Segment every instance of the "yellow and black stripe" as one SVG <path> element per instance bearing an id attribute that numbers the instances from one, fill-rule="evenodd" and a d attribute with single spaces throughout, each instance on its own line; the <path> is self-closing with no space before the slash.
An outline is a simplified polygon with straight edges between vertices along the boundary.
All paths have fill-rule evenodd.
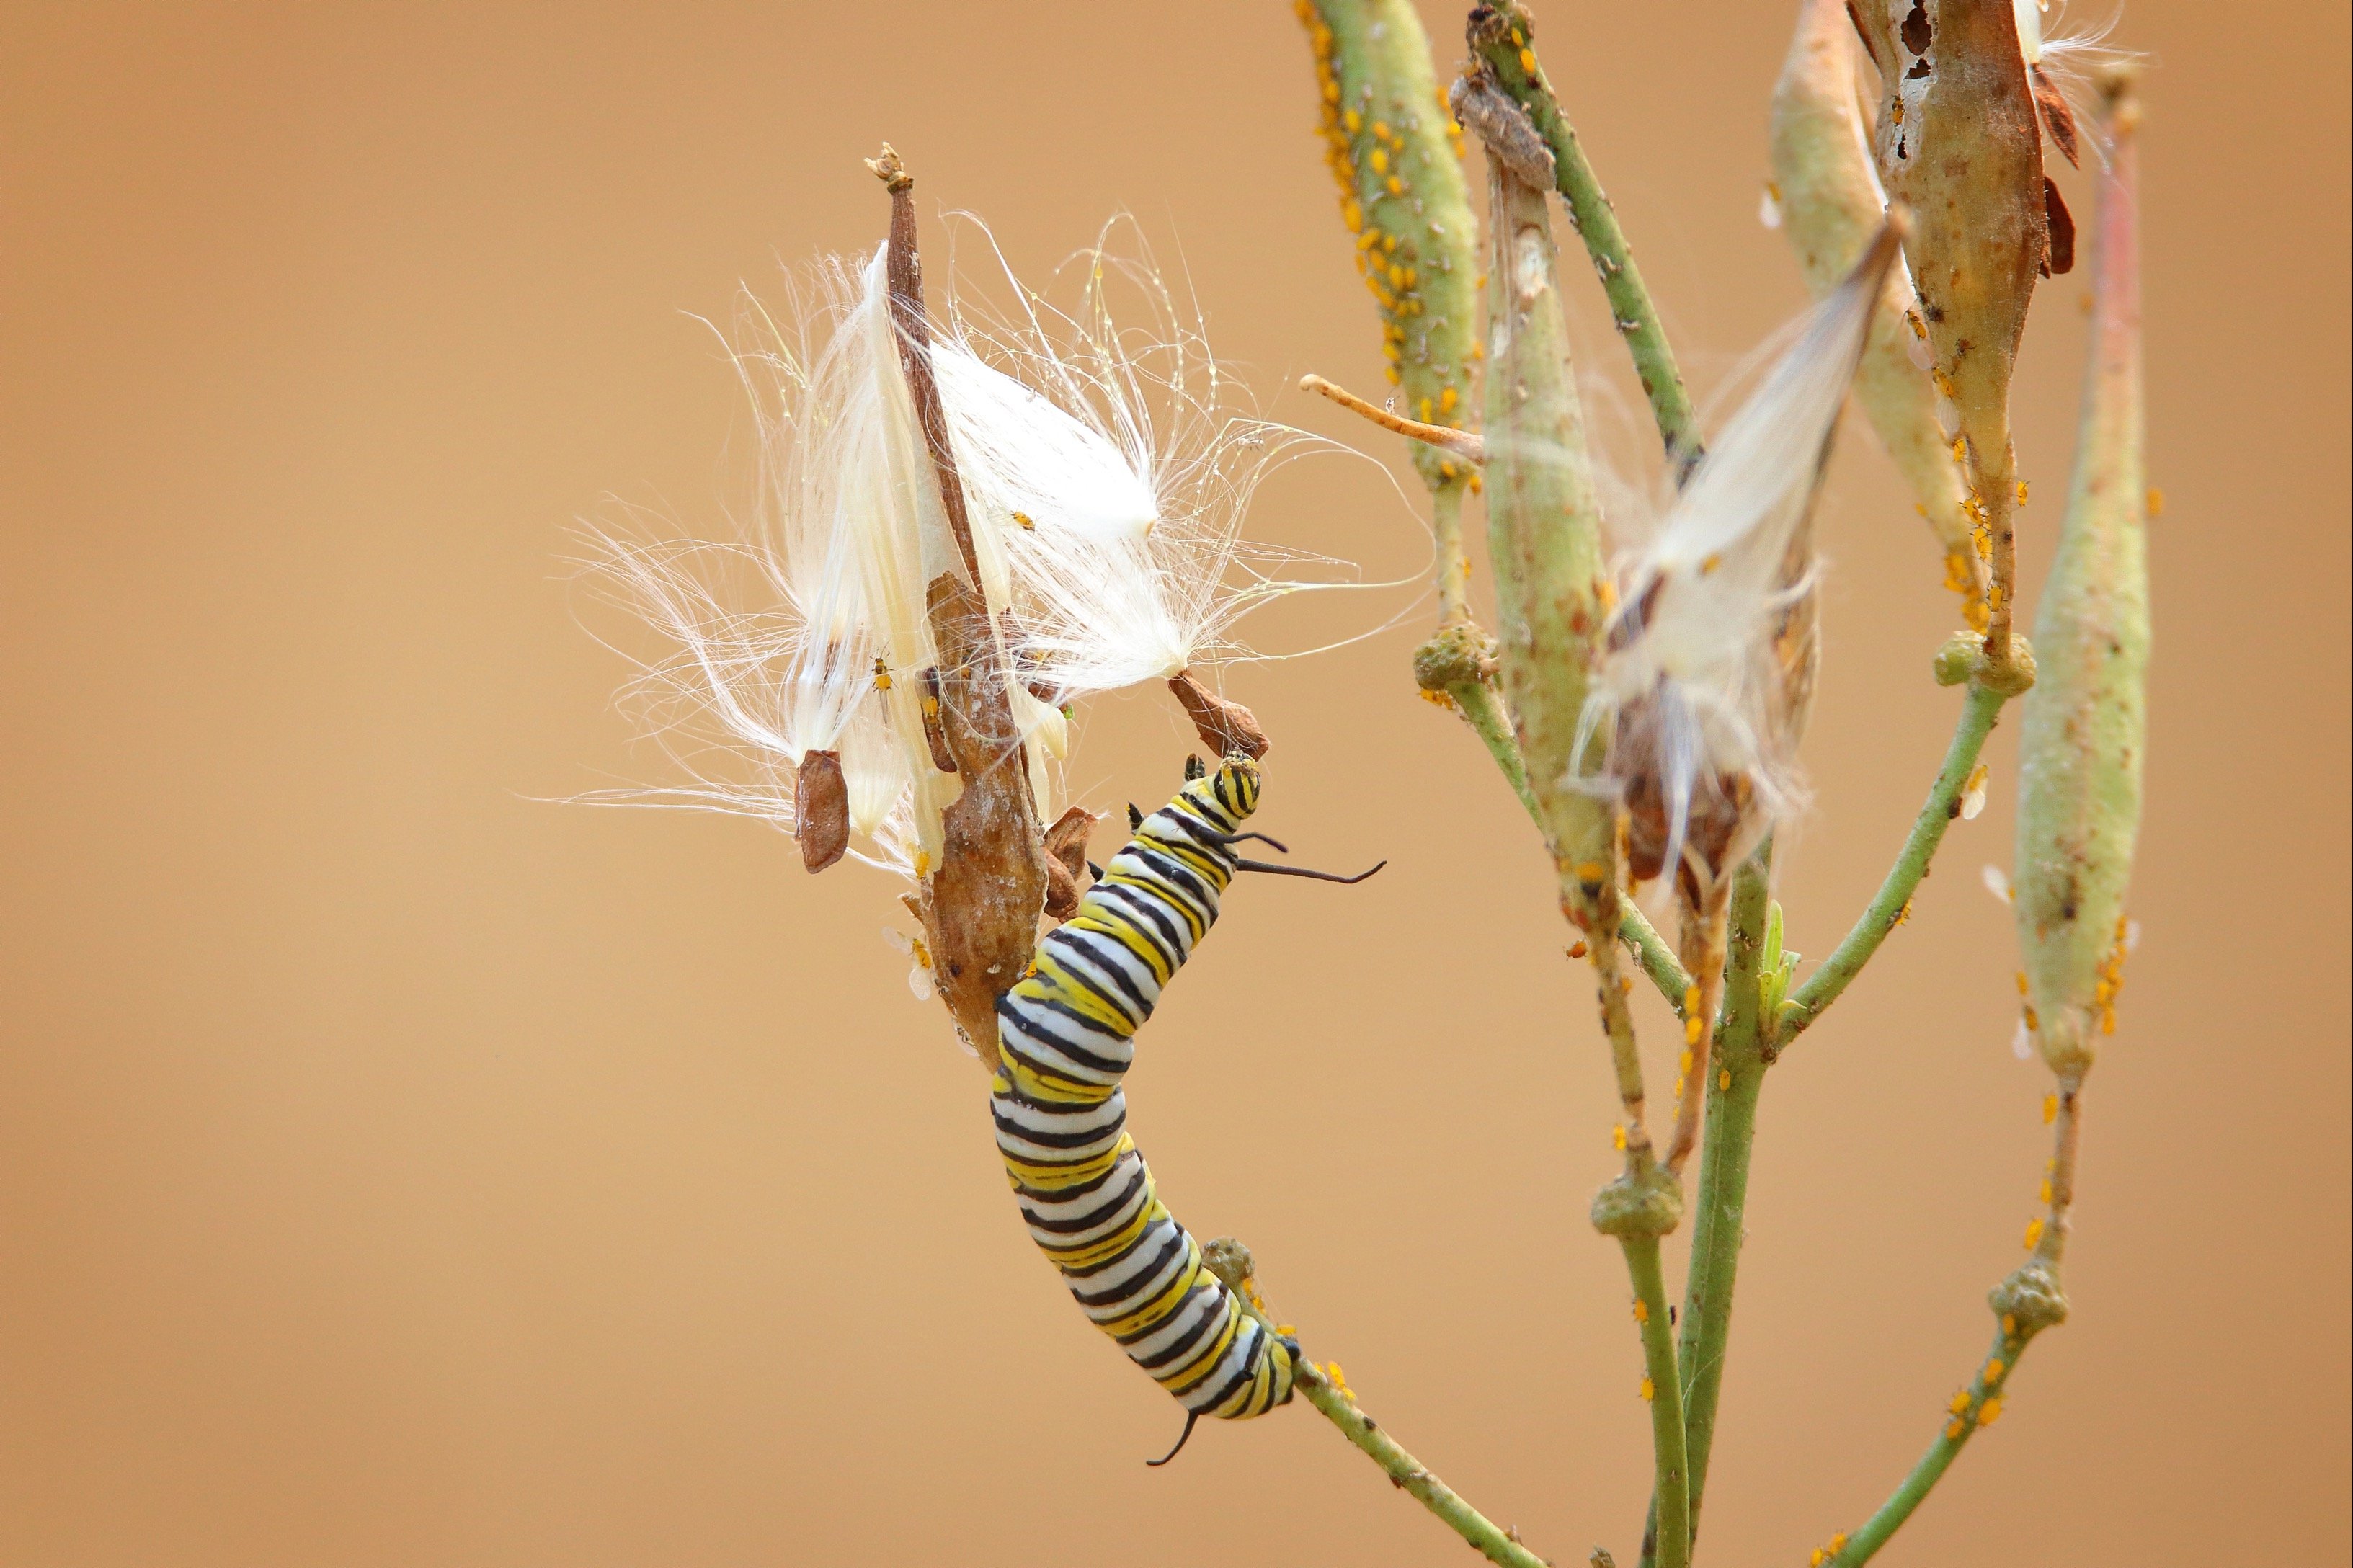
<path id="1" fill-rule="evenodd" d="M 1168 805 L 1135 825 L 1132 837 L 1084 897 L 1076 914 L 1042 941 L 1031 973 L 997 1003 L 1002 1064 L 991 1089 L 997 1142 L 1034 1240 L 1060 1269 L 1087 1316 L 1187 1407 L 1188 1418 L 1255 1416 L 1290 1400 L 1298 1347 L 1246 1312 L 1228 1287 L 1205 1267 L 1201 1248 L 1158 1199 L 1146 1164 L 1125 1131 L 1122 1078 L 1132 1062 L 1134 1032 L 1150 1016 L 1160 993 L 1217 918 L 1219 897 L 1240 865 L 1232 842 L 1257 805 L 1261 778 L 1255 763 L 1237 758 L 1187 785 Z"/>

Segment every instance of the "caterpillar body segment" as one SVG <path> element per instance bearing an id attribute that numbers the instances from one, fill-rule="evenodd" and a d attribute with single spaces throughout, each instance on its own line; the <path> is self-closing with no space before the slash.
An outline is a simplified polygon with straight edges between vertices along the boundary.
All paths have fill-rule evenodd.
<path id="1" fill-rule="evenodd" d="M 1133 1059 L 1134 1039 L 1166 985 L 1217 919 L 1219 897 L 1240 868 L 1233 840 L 1258 802 L 1261 777 L 1254 763 L 1238 758 L 1187 785 L 1169 804 L 1144 819 L 1070 919 L 1040 942 L 1031 973 L 997 1002 L 1002 1064 L 991 1085 L 997 1142 L 1033 1239 L 1060 1271 L 1085 1314 L 1186 1408 L 1189 1417 L 1253 1417 L 1291 1400 L 1299 1347 L 1254 1319 L 1206 1266 L 1200 1247 L 1158 1199 L 1149 1169 L 1126 1131 L 1121 1079 Z"/>

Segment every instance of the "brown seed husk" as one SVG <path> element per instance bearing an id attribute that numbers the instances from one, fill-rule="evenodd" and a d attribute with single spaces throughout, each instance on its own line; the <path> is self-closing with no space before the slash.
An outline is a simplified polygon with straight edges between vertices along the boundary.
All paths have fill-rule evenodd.
<path id="1" fill-rule="evenodd" d="M 1250 709 L 1210 692 L 1188 669 L 1168 679 L 1167 684 L 1185 709 L 1205 747 L 1217 758 L 1242 755 L 1256 761 L 1265 756 L 1271 743 Z"/>
<path id="2" fill-rule="evenodd" d="M 1079 879 L 1085 864 L 1085 853 L 1091 830 L 1100 816 L 1082 807 L 1071 806 L 1042 836 L 1047 862 L 1048 888 L 1044 912 L 1050 918 L 1065 921 L 1076 912 L 1083 890 Z"/>
<path id="3" fill-rule="evenodd" d="M 797 766 L 795 782 L 795 837 L 799 844 L 806 871 L 820 872 L 839 861 L 846 853 L 849 833 L 849 815 L 847 787 L 838 751 L 807 752 Z"/>

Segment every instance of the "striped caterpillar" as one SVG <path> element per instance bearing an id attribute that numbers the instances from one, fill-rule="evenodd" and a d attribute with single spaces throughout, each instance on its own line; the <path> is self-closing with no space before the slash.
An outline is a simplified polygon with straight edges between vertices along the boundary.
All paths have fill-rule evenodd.
<path id="1" fill-rule="evenodd" d="M 1291 1400 L 1298 1344 L 1267 1328 L 1205 1264 L 1201 1247 L 1160 1201 L 1145 1163 L 1125 1130 L 1122 1079 L 1133 1060 L 1134 1031 L 1149 1017 L 1161 992 L 1218 917 L 1219 896 L 1240 869 L 1266 870 L 1348 882 L 1362 880 L 1240 858 L 1234 846 L 1247 837 L 1283 846 L 1240 828 L 1258 803 L 1261 777 L 1255 763 L 1237 756 L 1205 777 L 1188 762 L 1188 783 L 1168 805 L 1145 818 L 1131 807 L 1132 837 L 1082 900 L 1076 913 L 1041 942 L 1030 973 L 997 1002 L 1001 1059 L 990 1093 L 997 1141 L 1030 1233 L 1090 1319 L 1187 1410 L 1176 1456 L 1199 1417 L 1252 1418 Z"/>

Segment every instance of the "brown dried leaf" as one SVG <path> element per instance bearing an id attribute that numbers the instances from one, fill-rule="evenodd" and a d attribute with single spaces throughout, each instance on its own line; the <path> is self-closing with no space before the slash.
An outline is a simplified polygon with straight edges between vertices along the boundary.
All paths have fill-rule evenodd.
<path id="1" fill-rule="evenodd" d="M 808 751 L 800 761 L 795 779 L 795 838 L 798 841 L 806 870 L 819 873 L 840 860 L 846 852 L 850 830 L 847 786 L 838 751 Z"/>
<path id="2" fill-rule="evenodd" d="M 1210 692 L 1187 669 L 1169 679 L 1167 684 L 1185 709 L 1205 747 L 1220 759 L 1240 753 L 1255 761 L 1263 757 L 1271 743 L 1250 709 Z"/>

